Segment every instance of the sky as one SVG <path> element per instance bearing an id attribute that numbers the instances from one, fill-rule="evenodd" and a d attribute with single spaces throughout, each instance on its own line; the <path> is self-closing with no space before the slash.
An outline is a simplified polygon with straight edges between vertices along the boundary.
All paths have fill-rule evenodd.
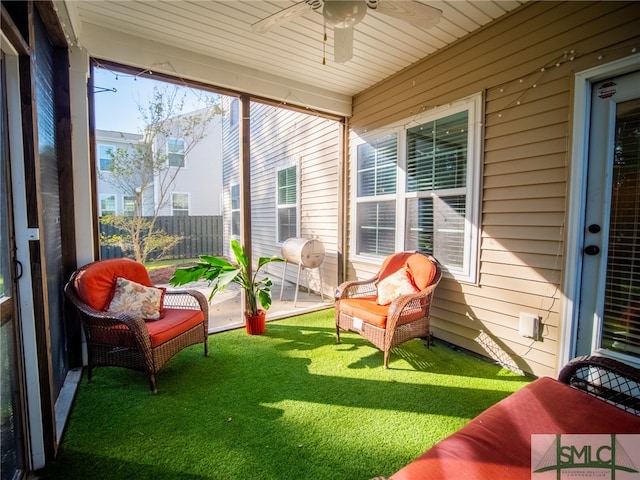
<path id="1" fill-rule="evenodd" d="M 116 131 L 127 133 L 141 133 L 144 125 L 140 118 L 138 106 L 148 104 L 152 97 L 153 87 L 164 83 L 141 77 L 112 71 L 102 68 L 94 68 L 94 92 L 96 119 L 96 129 Z M 185 113 L 202 107 L 204 104 L 198 102 L 198 97 L 196 93 L 203 94 L 192 89 L 185 89 L 187 93 L 187 100 L 189 108 L 185 109 Z"/>

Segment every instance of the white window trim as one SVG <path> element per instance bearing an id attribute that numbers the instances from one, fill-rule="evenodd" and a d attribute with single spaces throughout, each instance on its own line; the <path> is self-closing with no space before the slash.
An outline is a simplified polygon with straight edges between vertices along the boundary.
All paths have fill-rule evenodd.
<path id="1" fill-rule="evenodd" d="M 99 194 L 99 203 L 98 207 L 99 213 L 99 217 L 105 216 L 103 214 L 102 203 L 103 199 L 106 199 L 110 197 L 113 197 L 114 201 L 114 214 L 117 215 L 118 213 L 118 195 L 114 193 L 103 193 Z"/>
<path id="2" fill-rule="evenodd" d="M 278 210 L 281 208 L 289 208 L 293 205 L 281 206 L 278 202 L 278 173 L 283 170 L 293 167 L 296 169 L 296 201 L 295 205 L 296 209 L 296 237 L 300 237 L 300 169 L 299 162 L 293 159 L 276 164 L 275 171 L 275 183 L 276 187 L 275 202 L 275 222 L 276 226 L 275 233 L 275 241 L 276 245 L 281 246 L 284 242 L 279 240 L 279 221 Z"/>
<path id="3" fill-rule="evenodd" d="M 122 207 L 121 206 L 120 213 L 124 216 L 135 216 L 135 197 L 134 197 L 127 195 L 122 195 L 121 199 L 121 203 Z M 134 204 L 134 209 L 131 215 L 127 215 L 127 211 L 126 213 L 125 208 L 127 198 L 133 198 Z"/>
<path id="4" fill-rule="evenodd" d="M 406 192 L 406 133 L 409 128 L 465 110 L 469 110 L 469 125 L 467 143 L 468 155 L 466 187 L 467 197 L 464 238 L 465 242 L 463 272 L 449 271 L 443 264 L 443 270 L 446 275 L 460 281 L 477 284 L 480 252 L 479 244 L 482 179 L 481 175 L 483 158 L 482 151 L 483 98 L 481 92 L 455 102 L 433 109 L 422 114 L 361 135 L 352 135 L 350 152 L 351 162 L 350 172 L 351 182 L 350 206 L 351 226 L 350 257 L 357 261 L 377 265 L 384 256 L 368 254 L 357 254 L 357 207 L 360 202 L 396 200 L 396 224 L 395 251 L 404 250 L 406 212 L 406 199 L 421 196 L 418 192 Z M 357 198 L 357 147 L 370 140 L 394 132 L 398 134 L 397 190 L 395 194 L 375 196 L 365 200 Z"/>
<path id="5" fill-rule="evenodd" d="M 184 150 L 185 142 L 183 138 L 175 137 L 167 137 L 165 144 L 165 150 L 167 157 L 167 163 L 170 168 L 179 168 L 186 169 L 187 165 L 187 161 L 186 154 Z M 183 141 L 182 162 L 182 166 L 174 166 L 169 163 L 169 157 L 170 153 L 169 144 L 170 141 Z"/>
<path id="6" fill-rule="evenodd" d="M 233 209 L 233 196 L 232 192 L 234 187 L 238 186 L 239 196 L 239 202 L 241 193 L 240 190 L 240 184 L 238 181 L 229 184 L 229 209 L 230 213 L 229 224 L 229 233 L 231 238 L 239 239 L 241 234 L 242 228 L 241 221 L 239 226 L 240 232 L 236 233 L 233 232 L 233 213 L 237 211 L 240 215 L 241 208 Z"/>
<path id="7" fill-rule="evenodd" d="M 102 169 L 101 166 L 101 160 L 100 151 L 101 147 L 108 148 L 109 148 L 114 152 L 116 152 L 116 147 L 114 146 L 115 145 L 98 142 L 97 144 L 98 154 L 98 170 L 102 172 L 109 172 L 109 170 Z"/>
<path id="8" fill-rule="evenodd" d="M 187 216 L 190 215 L 191 206 L 191 202 L 190 193 L 188 192 L 184 192 L 174 191 L 171 195 L 171 215 L 175 217 L 175 213 L 176 209 L 174 209 L 174 195 L 186 195 L 187 197 Z M 184 210 L 182 209 L 178 209 L 176 210 L 181 212 Z"/>

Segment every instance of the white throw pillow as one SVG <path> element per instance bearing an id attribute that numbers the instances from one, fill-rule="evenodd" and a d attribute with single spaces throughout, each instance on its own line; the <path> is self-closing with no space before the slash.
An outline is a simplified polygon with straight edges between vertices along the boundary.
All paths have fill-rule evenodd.
<path id="1" fill-rule="evenodd" d="M 419 291 L 410 278 L 410 275 L 405 266 L 394 273 L 386 277 L 377 284 L 378 295 L 377 296 L 377 303 L 380 305 L 388 305 L 399 296 L 409 294 L 415 293 Z"/>
<path id="2" fill-rule="evenodd" d="M 112 298 L 108 308 L 109 312 L 114 314 L 127 313 L 136 317 L 141 317 L 146 320 L 156 320 L 162 317 L 162 305 L 165 289 L 153 287 L 148 287 L 126 279 L 117 277 Z"/>

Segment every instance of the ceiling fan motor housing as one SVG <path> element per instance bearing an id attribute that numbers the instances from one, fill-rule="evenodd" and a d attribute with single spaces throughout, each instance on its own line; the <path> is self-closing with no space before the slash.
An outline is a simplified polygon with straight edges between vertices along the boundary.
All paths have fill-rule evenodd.
<path id="1" fill-rule="evenodd" d="M 355 0 L 351 1 L 339 0 L 324 0 L 323 16 L 326 22 L 335 28 L 349 28 L 359 23 L 365 16 L 367 8 L 367 2 L 364 0 Z"/>

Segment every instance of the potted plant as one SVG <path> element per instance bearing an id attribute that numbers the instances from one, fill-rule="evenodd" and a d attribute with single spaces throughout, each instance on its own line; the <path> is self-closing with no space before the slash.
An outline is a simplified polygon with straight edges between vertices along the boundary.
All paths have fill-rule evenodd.
<path id="1" fill-rule="evenodd" d="M 270 288 L 273 283 L 269 277 L 259 278 L 257 276 L 261 268 L 269 262 L 283 262 L 282 257 L 259 257 L 257 270 L 253 272 L 243 248 L 235 238 L 231 243 L 231 249 L 236 261 L 236 265 L 221 257 L 203 255 L 199 257 L 198 263 L 194 266 L 177 268 L 169 282 L 173 286 L 178 286 L 202 279 L 208 280 L 213 287 L 209 299 L 213 298 L 215 294 L 222 291 L 231 283 L 237 283 L 245 293 L 245 323 L 248 334 L 262 334 L 265 329 L 266 310 L 271 306 L 272 301 Z"/>

